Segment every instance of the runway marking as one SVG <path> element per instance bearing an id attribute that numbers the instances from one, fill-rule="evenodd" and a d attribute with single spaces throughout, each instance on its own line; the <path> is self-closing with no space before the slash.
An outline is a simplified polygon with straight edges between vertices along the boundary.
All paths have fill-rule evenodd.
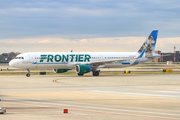
<path id="1" fill-rule="evenodd" d="M 47 107 L 40 105 L 37 106 L 37 105 L 24 104 L 20 103 L 4 102 L 0 102 L 2 103 L 11 104 L 15 104 L 29 106 L 41 107 L 45 108 L 49 107 L 53 109 L 55 109 L 63 109 L 58 107 L 58 108 L 57 107 L 57 105 L 66 106 L 77 107 L 76 109 L 74 108 L 70 108 L 69 110 L 79 111 L 90 112 L 96 113 L 109 114 L 121 115 L 130 116 L 142 117 L 151 118 L 165 119 L 170 120 L 180 120 L 180 119 L 176 118 L 166 117 L 155 116 L 151 116 L 147 115 L 148 116 L 142 115 L 130 114 L 122 113 L 108 112 L 93 110 L 95 111 L 91 110 L 87 110 L 81 109 L 78 107 L 85 108 L 91 108 L 105 110 L 113 110 L 127 112 L 131 112 L 146 113 L 154 114 L 169 115 L 173 115 L 180 116 L 180 114 L 174 114 L 162 113 L 152 112 L 148 112 L 133 110 L 124 110 L 120 109 L 106 108 L 101 108 L 89 106 L 85 106 L 73 105 L 66 104 L 52 103 L 40 102 L 41 104 L 45 104 L 46 106 Z M 16 100 L 14 101 L 18 102 L 22 102 L 37 103 L 39 104 L 39 102 L 28 101 Z M 56 107 L 51 107 L 46 105 L 55 105 Z M 6 100 L 8 100 L 7 98 Z"/>
<path id="2" fill-rule="evenodd" d="M 180 93 L 180 91 L 176 91 L 172 90 L 170 91 L 158 91 L 156 92 L 168 93 Z"/>
<path id="3" fill-rule="evenodd" d="M 159 97 L 165 97 L 176 98 L 180 98 L 180 97 L 178 94 L 177 96 L 173 95 L 160 95 L 150 94 L 136 93 L 120 92 L 116 92 L 108 91 L 101 91 L 89 90 L 89 92 L 99 93 L 103 93 L 116 94 L 120 94 L 129 95 L 133 95 L 146 96 Z"/>
<path id="4" fill-rule="evenodd" d="M 63 84 L 70 85 L 74 85 L 76 84 L 72 84 L 60 82 L 57 80 L 62 80 L 62 78 L 58 78 L 60 79 L 56 79 L 52 81 L 58 83 Z"/>
<path id="5" fill-rule="evenodd" d="M 58 81 L 63 79 L 61 78 L 53 80 L 53 82 L 62 84 L 69 85 L 77 85 L 78 87 L 78 84 L 76 84 L 66 83 L 60 82 Z M 87 86 L 85 85 L 80 85 L 83 86 Z M 65 78 L 64 77 L 64 79 L 65 79 Z"/>
<path id="6" fill-rule="evenodd" d="M 78 109 L 68 109 L 71 110 L 76 111 L 89 112 L 94 113 L 109 114 L 117 115 L 132 116 L 138 117 L 153 118 L 163 119 L 170 120 L 180 120 L 180 119 L 176 118 L 164 117 L 154 116 L 150 116 L 138 115 L 132 114 L 118 113 L 111 112 L 97 111 L 88 110 Z M 21 105 L 26 105 L 31 106 L 33 105 L 25 104 L 19 104 Z M 56 109 L 63 109 L 61 108 L 53 108 Z M 11 103 L 13 104 L 17 104 L 19 103 Z M 4 103 L 6 103 L 5 101 Z M 41 107 L 43 107 L 42 105 Z"/>

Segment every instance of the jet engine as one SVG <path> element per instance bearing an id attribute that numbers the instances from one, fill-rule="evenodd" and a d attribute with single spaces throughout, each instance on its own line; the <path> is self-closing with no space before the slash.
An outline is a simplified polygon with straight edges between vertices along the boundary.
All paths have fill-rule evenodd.
<path id="1" fill-rule="evenodd" d="M 84 75 L 82 74 L 87 73 L 91 71 L 91 66 L 89 65 L 76 65 L 75 69 L 76 73 L 80 74 L 78 75 Z"/>
<path id="2" fill-rule="evenodd" d="M 63 73 L 68 71 L 68 69 L 53 69 L 54 73 Z"/>

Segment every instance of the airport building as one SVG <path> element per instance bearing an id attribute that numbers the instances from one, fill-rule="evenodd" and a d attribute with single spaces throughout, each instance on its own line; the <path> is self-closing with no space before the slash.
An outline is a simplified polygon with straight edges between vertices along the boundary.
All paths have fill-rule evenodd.
<path id="1" fill-rule="evenodd" d="M 171 61 L 176 62 L 180 62 L 180 51 L 174 51 L 174 53 L 164 53 L 160 51 L 155 51 L 155 54 L 159 54 L 162 55 L 161 58 L 155 60 L 155 62 L 164 62 Z M 166 55 L 167 55 L 167 56 L 166 57 Z"/>

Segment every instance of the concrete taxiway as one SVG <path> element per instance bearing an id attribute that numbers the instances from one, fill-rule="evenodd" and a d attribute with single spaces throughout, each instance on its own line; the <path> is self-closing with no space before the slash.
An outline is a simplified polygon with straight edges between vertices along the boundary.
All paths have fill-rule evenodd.
<path id="1" fill-rule="evenodd" d="M 19 120 L 32 120 L 36 119 L 41 120 L 50 120 L 48 119 L 57 120 L 81 120 L 90 119 L 107 120 L 111 119 L 116 120 L 145 120 L 180 120 L 180 75 L 176 74 L 152 75 L 130 75 L 101 75 L 97 77 L 94 77 L 90 75 L 86 75 L 82 77 L 77 76 L 53 75 L 47 75 L 43 76 L 35 75 L 28 78 L 23 75 L 21 76 L 0 76 L 0 100 L 1 98 L 0 105 L 2 107 L 6 107 L 8 113 L 4 115 L 0 115 L 0 119 L 10 120 L 8 119 Z M 63 109 L 68 109 L 69 113 L 64 115 Z"/>

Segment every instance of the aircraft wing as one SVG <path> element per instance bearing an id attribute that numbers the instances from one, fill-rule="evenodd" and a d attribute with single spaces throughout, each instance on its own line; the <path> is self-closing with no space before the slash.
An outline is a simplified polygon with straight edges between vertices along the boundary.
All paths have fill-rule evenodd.
<path id="1" fill-rule="evenodd" d="M 138 59 L 142 57 L 143 57 L 144 53 L 145 53 L 146 49 L 137 57 L 133 58 L 128 58 L 124 59 L 126 58 L 122 59 L 117 59 L 109 60 L 97 61 L 93 62 L 83 63 L 82 64 L 97 65 L 104 65 L 106 63 L 119 62 L 123 62 L 129 60 Z"/>
<path id="2" fill-rule="evenodd" d="M 152 56 L 148 56 L 147 58 L 155 59 L 159 58 L 163 56 L 163 57 L 166 56 L 171 56 L 171 54 L 162 55 L 156 54 Z"/>
<path id="3" fill-rule="evenodd" d="M 93 64 L 100 65 L 104 65 L 106 63 L 119 62 L 128 61 L 126 60 L 138 59 L 136 58 L 132 58 L 128 59 L 123 59 L 109 60 L 98 61 L 96 62 L 97 61 L 93 62 L 83 63 L 81 64 L 88 64 L 92 65 Z"/>
<path id="4" fill-rule="evenodd" d="M 166 54 L 164 55 L 160 55 L 163 56 L 171 56 L 173 54 Z"/>

